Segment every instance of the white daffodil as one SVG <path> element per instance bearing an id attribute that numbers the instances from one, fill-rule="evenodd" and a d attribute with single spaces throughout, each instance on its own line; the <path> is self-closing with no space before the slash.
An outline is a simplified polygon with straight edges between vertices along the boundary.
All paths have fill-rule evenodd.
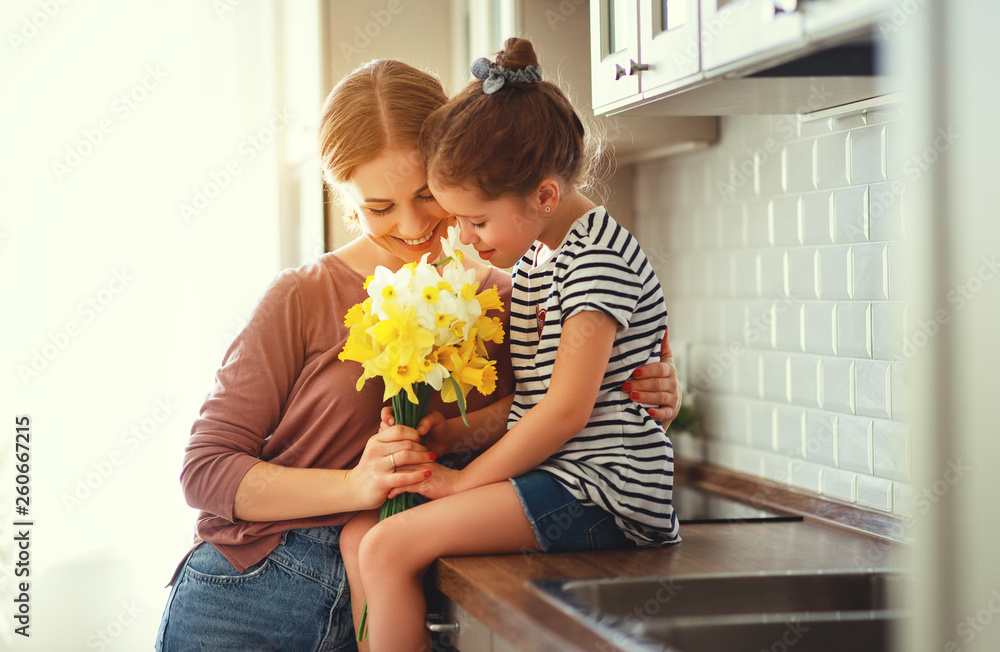
<path id="1" fill-rule="evenodd" d="M 392 300 L 404 308 L 411 302 L 409 298 L 412 291 L 410 287 L 413 273 L 410 269 L 404 267 L 394 273 L 386 267 L 377 266 L 374 275 L 367 288 L 367 293 L 372 299 L 371 311 L 382 320 L 390 318 L 384 311 L 382 303 L 386 300 Z"/>
<path id="2" fill-rule="evenodd" d="M 441 238 L 442 246 L 442 251 L 446 259 L 450 258 L 454 261 L 461 263 L 464 259 L 464 254 L 458 249 L 460 242 L 460 228 L 456 225 L 448 226 L 447 233 L 447 237 Z"/>

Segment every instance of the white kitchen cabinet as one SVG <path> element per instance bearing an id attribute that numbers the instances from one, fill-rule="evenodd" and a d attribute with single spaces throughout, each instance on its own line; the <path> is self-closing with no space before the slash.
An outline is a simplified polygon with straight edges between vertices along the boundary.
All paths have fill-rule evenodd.
<path id="1" fill-rule="evenodd" d="M 597 115 L 640 116 L 675 116 L 803 113 L 867 99 L 896 90 L 896 81 L 872 73 L 873 39 L 877 39 L 878 21 L 888 14 L 889 0 L 591 0 L 591 49 L 593 108 Z"/>
<path id="2" fill-rule="evenodd" d="M 798 46 L 805 36 L 804 22 L 802 12 L 797 11 L 799 3 L 795 0 L 702 0 L 700 13 L 702 64 L 706 72 L 735 65 L 741 67 L 752 64 L 755 59 L 765 57 L 769 58 L 783 49 Z"/>
<path id="3" fill-rule="evenodd" d="M 639 39 L 642 64 L 648 67 L 643 72 L 641 80 L 644 97 L 684 84 L 692 82 L 702 77 L 699 29 L 698 0 L 641 0 L 639 4 Z"/>
<path id="4" fill-rule="evenodd" d="M 636 0 L 591 0 L 590 11 L 592 97 L 595 110 L 611 105 L 634 99 L 641 99 L 639 69 L 641 64 L 638 35 L 638 6 Z"/>
<path id="5" fill-rule="evenodd" d="M 698 0 L 591 0 L 591 61 L 593 106 L 598 113 L 618 105 L 649 97 L 700 78 L 701 65 L 698 26 Z"/>
<path id="6" fill-rule="evenodd" d="M 806 35 L 810 42 L 818 42 L 854 28 L 872 24 L 889 13 L 891 0 L 811 0 L 804 2 L 800 0 L 799 11 L 802 13 Z M 886 29 L 893 30 L 891 21 Z"/>
<path id="7" fill-rule="evenodd" d="M 437 650 L 444 650 L 448 652 L 514 652 L 518 649 L 451 599 L 439 594 L 441 612 L 441 623 L 436 625 L 432 630 L 435 641 L 433 647 Z"/>

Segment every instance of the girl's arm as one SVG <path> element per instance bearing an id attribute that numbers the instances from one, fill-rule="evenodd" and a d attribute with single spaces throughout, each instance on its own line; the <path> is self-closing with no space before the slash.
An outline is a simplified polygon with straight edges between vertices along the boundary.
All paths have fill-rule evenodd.
<path id="1" fill-rule="evenodd" d="M 548 390 L 544 398 L 527 412 L 509 432 L 454 477 L 454 491 L 458 492 L 515 477 L 537 466 L 586 426 L 600 390 L 614 343 L 618 322 L 611 316 L 599 311 L 583 311 L 571 317 L 564 324 Z"/>
<path id="2" fill-rule="evenodd" d="M 439 456 L 455 453 L 459 454 L 483 450 L 494 444 L 507 430 L 508 418 L 514 395 L 510 394 L 485 407 L 466 413 L 467 427 L 460 416 L 447 419 L 438 411 L 432 411 L 420 421 L 415 430 L 418 435 L 425 436 L 424 444 L 429 451 Z M 392 407 L 382 408 L 380 429 L 384 429 L 395 425 Z"/>

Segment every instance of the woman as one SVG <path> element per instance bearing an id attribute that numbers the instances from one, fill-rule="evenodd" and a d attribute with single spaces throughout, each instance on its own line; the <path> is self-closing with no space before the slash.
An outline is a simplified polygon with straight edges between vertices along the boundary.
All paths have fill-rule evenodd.
<path id="1" fill-rule="evenodd" d="M 188 503 L 202 510 L 197 526 L 198 544 L 177 572 L 160 628 L 156 649 L 354 650 L 351 608 L 338 544 L 342 525 L 356 512 L 379 507 L 391 490 L 418 484 L 425 476 L 413 467 L 452 451 L 487 448 L 493 439 L 476 437 L 456 443 L 451 451 L 424 449 L 413 430 L 394 428 L 378 433 L 383 388 L 373 381 L 355 392 L 359 366 L 336 360 L 349 331 L 342 323 L 347 309 L 366 298 L 362 284 L 379 264 L 394 270 L 428 252 L 433 260 L 440 252 L 439 238 L 453 221 L 428 192 L 426 176 L 416 144 L 424 119 L 447 99 L 440 81 L 399 61 L 375 61 L 347 76 L 327 97 L 321 127 L 321 153 L 325 177 L 351 207 L 359 238 L 297 270 L 286 270 L 270 285 L 243 331 L 232 344 L 192 432 L 180 478 Z M 651 412 L 655 418 L 673 417 L 679 404 L 675 372 L 666 346 L 665 362 L 641 368 L 642 380 L 630 380 L 636 401 L 664 406 Z M 470 395 L 470 409 L 477 409 L 513 391 L 509 353 L 503 345 L 490 353 L 498 362 L 498 390 L 488 397 Z M 497 285 L 505 302 L 511 299 L 508 273 L 474 263 L 481 288 Z M 454 405 L 434 405 L 447 416 L 454 415 Z"/>

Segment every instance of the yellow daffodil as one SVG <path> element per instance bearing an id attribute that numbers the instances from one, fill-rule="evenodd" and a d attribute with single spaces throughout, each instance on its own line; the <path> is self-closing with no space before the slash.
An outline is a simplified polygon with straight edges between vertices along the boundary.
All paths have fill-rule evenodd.
<path id="1" fill-rule="evenodd" d="M 504 307 L 496 285 L 482 292 L 475 296 L 481 307 L 482 313 L 492 310 L 504 311 Z"/>

